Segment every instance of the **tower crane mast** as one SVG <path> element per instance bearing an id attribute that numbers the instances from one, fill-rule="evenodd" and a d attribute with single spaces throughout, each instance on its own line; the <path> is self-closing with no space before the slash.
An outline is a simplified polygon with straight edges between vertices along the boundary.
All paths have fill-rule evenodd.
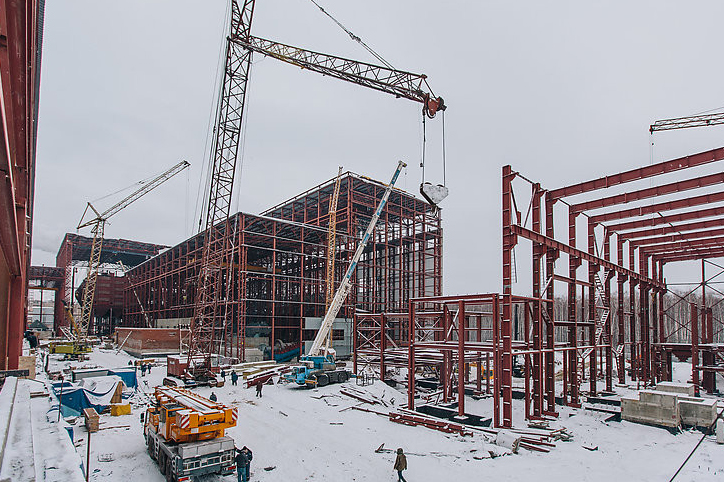
<path id="1" fill-rule="evenodd" d="M 256 0 L 231 0 L 230 28 L 226 44 L 226 57 L 212 144 L 213 151 L 210 157 L 210 181 L 206 208 L 203 214 L 204 242 L 199 268 L 187 363 L 190 374 L 197 378 L 204 376 L 211 367 L 211 355 L 221 347 L 221 341 L 226 332 L 227 304 L 222 295 L 227 292 L 224 285 L 229 282 L 228 269 L 232 266 L 230 212 L 235 178 L 236 164 L 252 56 L 254 52 L 318 73 L 421 103 L 424 114 L 431 118 L 446 107 L 442 98 L 434 95 L 428 85 L 426 76 L 311 51 L 252 36 L 251 30 Z"/>

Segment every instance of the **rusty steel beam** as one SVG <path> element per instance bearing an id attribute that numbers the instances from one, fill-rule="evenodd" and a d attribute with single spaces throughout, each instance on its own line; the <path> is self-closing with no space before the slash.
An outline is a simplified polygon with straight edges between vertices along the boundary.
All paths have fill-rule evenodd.
<path id="1" fill-rule="evenodd" d="M 724 246 L 724 237 L 720 236 L 719 237 L 694 240 L 683 240 L 672 242 L 640 247 L 640 252 L 647 254 L 645 255 L 668 253 L 675 254 L 679 252 L 687 253 L 695 249 L 706 248 L 714 248 Z"/>
<path id="2" fill-rule="evenodd" d="M 623 240 L 629 240 L 657 236 L 662 236 L 671 233 L 680 233 L 684 231 L 691 231 L 712 228 L 716 228 L 724 225 L 724 218 L 711 219 L 713 220 L 700 221 L 692 223 L 653 228 L 619 234 Z"/>
<path id="3" fill-rule="evenodd" d="M 653 255 L 655 259 L 665 263 L 680 261 L 695 260 L 714 258 L 724 257 L 724 247 L 717 247 L 715 248 L 696 249 L 688 252 L 678 252 L 663 254 Z"/>
<path id="4" fill-rule="evenodd" d="M 715 193 L 707 194 L 697 196 L 654 204 L 594 215 L 589 217 L 590 221 L 597 224 L 608 221 L 624 219 L 642 216 L 667 211 L 683 209 L 689 207 L 711 204 L 719 202 L 724 202 L 724 192 L 719 192 Z"/>
<path id="5" fill-rule="evenodd" d="M 664 215 L 660 215 L 645 219 L 605 225 L 608 231 L 616 232 L 655 226 L 659 225 L 705 218 L 719 216 L 724 216 L 724 206 L 694 211 Z"/>
<path id="6" fill-rule="evenodd" d="M 589 262 L 607 269 L 612 270 L 619 274 L 623 274 L 636 281 L 646 283 L 657 288 L 664 288 L 663 284 L 651 278 L 642 275 L 634 271 L 593 255 L 541 234 L 515 224 L 511 224 L 511 231 L 516 235 L 521 236 L 535 243 L 539 243 L 553 250 L 565 253 L 581 260 Z"/>
<path id="7" fill-rule="evenodd" d="M 646 238 L 635 241 L 631 241 L 631 245 L 635 247 L 641 247 L 649 245 L 680 242 L 687 242 L 687 240 L 692 240 L 704 238 L 708 238 L 718 236 L 724 236 L 724 228 L 712 229 L 714 230 L 697 231 L 689 233 L 682 233 Z"/>
<path id="8" fill-rule="evenodd" d="M 603 208 L 656 197 L 720 184 L 724 183 L 724 173 L 716 173 L 708 175 L 684 180 L 631 192 L 623 193 L 602 198 L 592 200 L 571 205 L 571 211 L 579 213 L 585 211 Z"/>
<path id="9" fill-rule="evenodd" d="M 712 150 L 648 166 L 627 171 L 593 180 L 588 181 L 557 189 L 550 191 L 553 198 L 555 200 L 565 197 L 607 188 L 625 183 L 653 177 L 663 174 L 703 165 L 724 159 L 724 148 L 718 148 Z"/>

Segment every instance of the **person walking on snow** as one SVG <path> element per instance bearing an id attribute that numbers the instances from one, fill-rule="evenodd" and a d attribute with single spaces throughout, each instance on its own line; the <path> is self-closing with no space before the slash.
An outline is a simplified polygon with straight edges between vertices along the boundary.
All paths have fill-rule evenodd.
<path id="1" fill-rule="evenodd" d="M 211 401 L 216 402 L 217 402 L 217 397 L 215 393 L 213 392 L 212 392 L 209 398 Z"/>
<path id="2" fill-rule="evenodd" d="M 262 388 L 264 384 L 262 380 L 258 380 L 256 384 L 256 397 L 262 398 Z"/>
<path id="3" fill-rule="evenodd" d="M 245 446 L 240 450 L 236 449 L 237 453 L 235 459 L 237 467 L 237 472 L 238 482 L 248 482 L 250 474 L 250 465 L 253 455 L 251 451 Z"/>
<path id="4" fill-rule="evenodd" d="M 403 477 L 402 472 L 407 469 L 406 457 L 403 452 L 403 448 L 397 448 L 397 456 L 394 465 L 393 469 L 397 471 L 398 475 L 398 482 L 406 482 L 406 479 Z"/>
<path id="5" fill-rule="evenodd" d="M 231 378 L 232 386 L 236 386 L 237 384 L 238 376 L 236 372 L 232 370 L 231 374 Z"/>
<path id="6" fill-rule="evenodd" d="M 144 377 L 146 373 L 146 366 L 145 364 L 141 364 L 141 373 L 142 377 Z"/>
<path id="7" fill-rule="evenodd" d="M 226 372 L 222 369 L 221 368 L 220 375 L 221 377 L 224 382 L 225 382 Z"/>

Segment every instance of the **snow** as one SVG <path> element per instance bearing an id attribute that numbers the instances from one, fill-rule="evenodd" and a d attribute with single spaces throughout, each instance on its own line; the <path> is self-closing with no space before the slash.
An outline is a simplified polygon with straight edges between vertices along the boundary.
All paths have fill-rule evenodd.
<path id="1" fill-rule="evenodd" d="M 239 415 L 237 426 L 227 431 L 239 447 L 246 445 L 253 451 L 252 480 L 265 482 L 310 480 L 373 481 L 397 480 L 393 470 L 394 452 L 374 452 L 383 442 L 386 449 L 403 448 L 408 455 L 408 468 L 404 476 L 411 481 L 450 480 L 569 480 L 594 481 L 629 480 L 652 481 L 668 480 L 701 438 L 701 432 L 687 431 L 674 435 L 663 429 L 626 422 L 606 422 L 608 414 L 559 406 L 560 417 L 551 422 L 551 427 L 564 427 L 575 437 L 569 442 L 558 441 L 549 454 L 520 450 L 518 454 L 488 459 L 489 440 L 480 432 L 465 437 L 443 433 L 425 428 L 394 424 L 385 416 L 348 409 L 356 404 L 382 412 L 404 405 L 407 394 L 379 382 L 367 387 L 355 387 L 385 401 L 390 408 L 367 405 L 340 393 L 341 384 L 310 390 L 285 385 L 265 385 L 262 398 L 255 398 L 255 390 L 231 385 L 228 378 L 225 387 L 195 389 L 201 396 L 217 395 L 219 402 L 238 407 Z M 133 414 L 116 417 L 101 415 L 101 430 L 91 436 L 91 481 L 119 481 L 138 480 L 163 482 L 164 478 L 146 452 L 139 415 L 165 375 L 165 367 L 155 366 L 151 373 L 139 378 L 139 389 L 131 400 Z M 715 444 L 713 436 L 708 436 L 676 480 L 712 481 L 724 479 L 724 446 Z M 50 361 L 54 367 L 76 365 L 116 367 L 127 365 L 129 356 L 109 350 L 96 350 L 86 363 Z M 466 412 L 488 417 L 492 415 L 492 398 L 478 400 L 466 399 Z M 87 435 L 81 419 L 76 419 L 74 426 L 76 448 L 85 464 Z M 514 400 L 514 421 L 518 427 L 525 428 L 522 400 Z M 687 364 L 676 364 L 677 382 L 686 382 Z M 634 386 L 615 388 L 621 394 L 635 393 Z M 235 475 L 224 478 L 209 476 L 203 480 L 235 481 Z M 582 447 L 598 447 L 593 452 Z"/>

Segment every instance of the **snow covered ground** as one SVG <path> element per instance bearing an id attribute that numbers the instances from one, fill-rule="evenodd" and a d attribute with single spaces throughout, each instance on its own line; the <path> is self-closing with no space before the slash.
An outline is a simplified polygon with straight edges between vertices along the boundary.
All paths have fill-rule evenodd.
<path id="1" fill-rule="evenodd" d="M 346 409 L 361 402 L 340 394 L 340 384 L 308 391 L 284 385 L 265 386 L 262 398 L 255 398 L 255 390 L 232 386 L 228 380 L 223 388 L 198 388 L 199 393 L 208 397 L 213 389 L 221 402 L 238 406 L 239 424 L 228 431 L 239 447 L 246 445 L 253 451 L 252 480 L 269 482 L 313 480 L 336 481 L 395 481 L 397 475 L 393 471 L 394 453 L 374 453 L 381 444 L 390 449 L 401 447 L 408 453 L 408 470 L 404 473 L 408 481 L 490 480 L 568 480 L 591 481 L 631 480 L 650 481 L 668 480 L 701 438 L 701 432 L 687 431 L 674 435 L 662 429 L 625 422 L 605 422 L 606 414 L 561 407 L 559 419 L 551 423 L 553 427 L 564 426 L 575 437 L 569 442 L 556 442 L 550 453 L 537 453 L 521 450 L 519 454 L 479 460 L 484 451 L 485 439 L 481 433 L 466 437 L 445 434 L 424 428 L 396 424 L 379 415 Z M 165 367 L 155 367 L 149 376 L 139 377 L 140 391 L 132 400 L 133 414 L 119 417 L 101 415 L 101 427 L 108 427 L 92 435 L 90 480 L 126 482 L 130 480 L 163 481 L 163 477 L 146 453 L 139 416 L 147 399 L 165 375 Z M 693 481 L 724 480 L 724 447 L 708 436 L 676 480 Z M 74 365 L 116 367 L 125 366 L 130 358 L 124 353 L 116 354 L 111 350 L 95 350 L 89 362 Z M 378 382 L 363 389 L 384 400 L 392 407 L 404 404 L 407 394 Z M 476 400 L 466 399 L 466 412 L 490 417 L 492 409 L 492 399 Z M 85 461 L 87 435 L 79 419 L 75 429 L 75 442 L 81 458 Z M 524 427 L 522 401 L 515 400 L 514 419 L 517 426 Z M 685 379 L 687 364 L 677 366 L 677 374 Z M 56 369 L 69 363 L 52 360 L 50 366 Z M 206 480 L 235 480 L 235 476 L 223 478 L 209 476 Z M 584 446 L 599 448 L 594 451 L 584 450 Z M 388 411 L 384 407 L 374 406 L 377 411 Z"/>

